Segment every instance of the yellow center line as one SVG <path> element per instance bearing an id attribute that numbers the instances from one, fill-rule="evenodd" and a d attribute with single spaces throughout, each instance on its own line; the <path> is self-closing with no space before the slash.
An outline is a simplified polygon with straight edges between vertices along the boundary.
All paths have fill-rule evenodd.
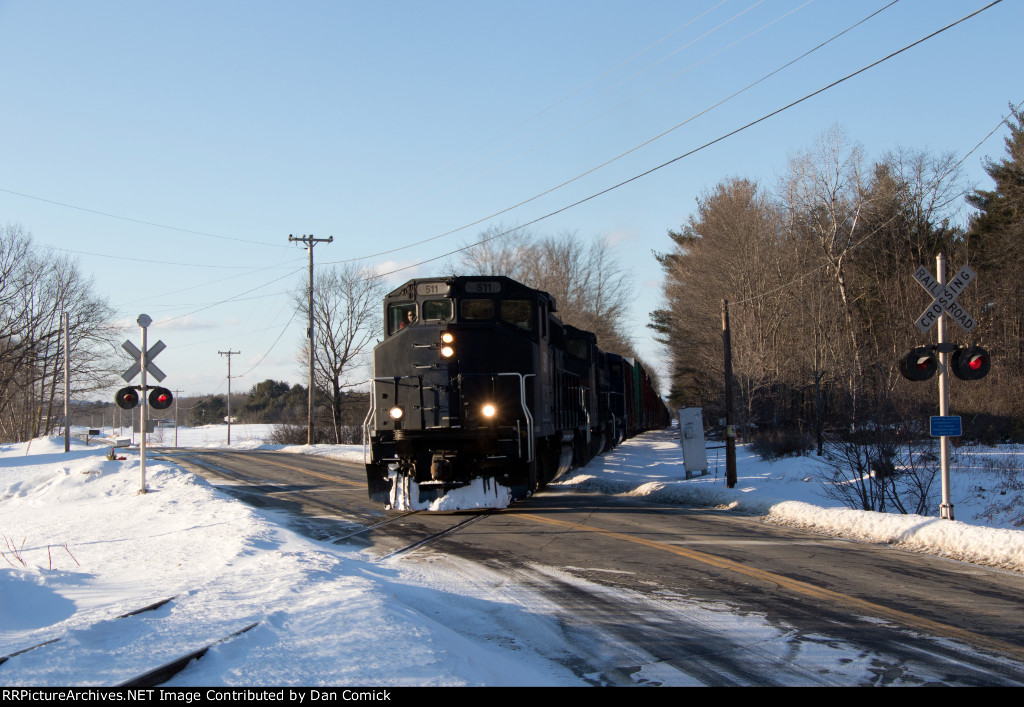
<path id="1" fill-rule="evenodd" d="M 363 488 L 367 487 L 365 482 L 355 482 L 334 476 L 313 471 L 269 459 L 267 454 L 262 454 L 258 457 L 266 463 L 330 481 L 345 485 L 353 486 Z M 251 460 L 252 456 L 235 453 L 227 453 L 226 451 L 225 455 L 230 456 L 246 458 Z"/>
<path id="2" fill-rule="evenodd" d="M 591 526 L 546 517 L 529 513 L 512 513 L 515 517 L 573 530 L 591 533 L 664 551 L 724 570 L 769 583 L 803 595 L 844 605 L 873 616 L 877 616 L 934 634 L 955 638 L 970 644 L 1005 655 L 1011 656 L 1018 660 L 1024 660 L 1024 647 L 962 629 L 817 586 L 700 551 Z"/>

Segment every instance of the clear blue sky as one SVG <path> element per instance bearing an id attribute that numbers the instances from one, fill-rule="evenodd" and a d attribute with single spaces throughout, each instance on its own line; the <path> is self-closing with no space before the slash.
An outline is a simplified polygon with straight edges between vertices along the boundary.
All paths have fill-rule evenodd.
<path id="1" fill-rule="evenodd" d="M 985 0 L 903 0 L 801 62 L 627 156 L 502 216 L 486 218 L 571 179 L 685 121 L 887 4 L 886 0 L 630 0 L 363 2 L 0 2 L 0 223 L 19 223 L 33 233 L 37 247 L 70 250 L 127 323 L 146 312 L 154 319 L 149 340 L 162 339 L 168 347 L 156 362 L 168 375 L 166 385 L 191 393 L 225 392 L 226 361 L 217 350 L 242 350 L 232 361 L 233 390 L 245 390 L 265 378 L 302 382 L 305 374 L 294 356 L 305 333 L 286 293 L 305 283 L 306 251 L 287 242 L 288 234 L 336 238 L 315 250 L 317 263 L 366 256 L 484 221 L 446 237 L 368 262 L 390 272 L 467 244 L 487 226 L 525 224 L 668 161 L 831 83 L 987 5 Z M 790 156 L 837 122 L 872 158 L 897 147 L 966 154 L 1024 97 L 1020 74 L 1024 3 L 1007 0 L 970 20 L 773 118 L 629 184 L 529 227 L 535 233 L 574 231 L 585 238 L 608 234 L 639 282 L 633 333 L 648 359 L 660 354 L 643 327 L 658 302 L 659 271 L 650 251 L 669 248 L 666 231 L 684 223 L 700 193 L 728 176 L 744 176 L 772 186 Z M 972 184 L 988 187 L 981 160 L 1003 155 L 1004 127 L 963 165 Z M 438 263 L 396 271 L 391 282 L 437 274 Z"/>

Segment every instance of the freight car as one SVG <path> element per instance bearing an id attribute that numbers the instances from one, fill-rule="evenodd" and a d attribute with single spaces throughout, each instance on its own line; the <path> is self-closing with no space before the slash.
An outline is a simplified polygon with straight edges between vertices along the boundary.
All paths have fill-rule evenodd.
<path id="1" fill-rule="evenodd" d="M 651 428 L 668 426 L 671 417 L 638 361 L 598 349 L 595 334 L 561 323 L 554 298 L 504 276 L 426 278 L 409 281 L 384 299 L 384 338 L 375 348 L 370 410 L 364 424 L 364 452 L 370 498 L 391 508 L 438 510 L 504 507 L 631 436 Z"/>

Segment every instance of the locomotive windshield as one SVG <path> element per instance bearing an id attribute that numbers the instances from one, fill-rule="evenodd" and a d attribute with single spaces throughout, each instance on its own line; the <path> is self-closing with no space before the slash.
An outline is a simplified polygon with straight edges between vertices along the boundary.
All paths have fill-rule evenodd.
<path id="1" fill-rule="evenodd" d="M 463 320 L 485 320 L 493 318 L 494 314 L 494 300 L 488 299 L 463 299 L 461 303 L 461 315 Z"/>
<path id="2" fill-rule="evenodd" d="M 422 308 L 424 320 L 448 320 L 452 318 L 453 306 L 451 300 L 432 300 L 424 302 Z"/>

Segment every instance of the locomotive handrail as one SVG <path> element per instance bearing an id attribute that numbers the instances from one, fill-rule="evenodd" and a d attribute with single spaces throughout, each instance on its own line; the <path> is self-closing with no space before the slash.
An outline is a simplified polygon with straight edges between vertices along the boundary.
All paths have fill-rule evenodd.
<path id="1" fill-rule="evenodd" d="M 525 380 L 526 377 L 536 376 L 536 374 L 523 374 L 512 372 L 508 373 L 499 373 L 498 376 L 519 376 L 521 404 L 527 423 L 528 457 L 526 461 L 529 463 L 534 461 L 534 421 L 526 403 Z"/>
<path id="2" fill-rule="evenodd" d="M 399 380 L 406 378 L 420 378 L 420 376 L 414 375 L 408 375 L 404 376 L 375 377 L 370 379 L 371 387 L 370 395 L 371 401 L 370 409 L 363 423 L 363 438 L 364 464 L 367 463 L 367 456 L 371 427 L 376 407 L 375 384 L 378 382 L 389 382 L 393 383 L 397 386 Z"/>
<path id="3" fill-rule="evenodd" d="M 374 413 L 376 408 L 375 399 L 374 381 L 371 379 L 371 388 L 370 395 L 371 405 L 363 424 L 363 440 L 364 464 L 368 464 L 367 457 L 368 447 L 370 438 L 371 422 L 374 418 Z"/>
<path id="4" fill-rule="evenodd" d="M 580 405 L 583 412 L 585 423 L 585 427 L 586 431 L 585 436 L 586 443 L 589 445 L 591 441 L 591 426 L 590 413 L 585 403 L 585 393 L 587 389 L 581 386 L 579 390 L 580 396 Z"/>

